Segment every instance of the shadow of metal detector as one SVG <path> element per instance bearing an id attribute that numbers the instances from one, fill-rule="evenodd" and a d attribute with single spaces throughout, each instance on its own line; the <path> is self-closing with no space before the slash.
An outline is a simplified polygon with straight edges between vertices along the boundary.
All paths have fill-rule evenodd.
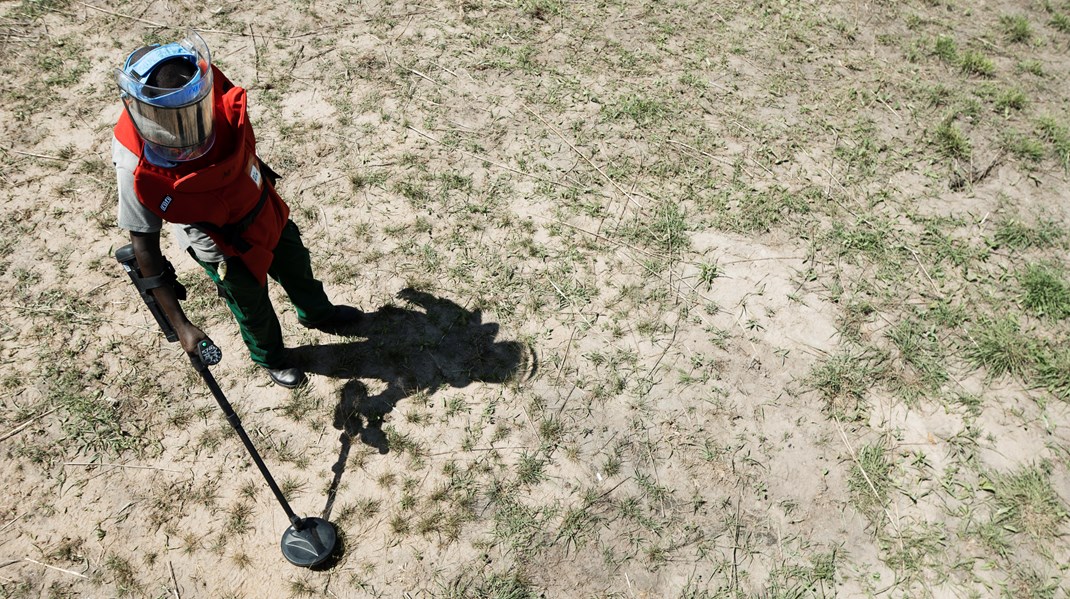
<path id="1" fill-rule="evenodd" d="M 280 543 L 283 556 L 294 565 L 311 568 L 323 563 L 334 553 L 338 540 L 336 529 L 330 522 L 321 518 L 313 517 L 300 518 L 295 514 L 258 453 L 229 402 L 209 370 L 209 366 L 216 364 L 223 358 L 219 348 L 208 340 L 203 340 L 198 348 L 198 355 L 189 355 L 192 364 L 209 388 L 231 427 L 236 432 L 288 518 L 290 525 L 284 532 Z M 169 342 L 179 341 L 173 327 L 144 282 L 132 246 L 127 245 L 115 251 L 115 257 L 125 270 Z"/>

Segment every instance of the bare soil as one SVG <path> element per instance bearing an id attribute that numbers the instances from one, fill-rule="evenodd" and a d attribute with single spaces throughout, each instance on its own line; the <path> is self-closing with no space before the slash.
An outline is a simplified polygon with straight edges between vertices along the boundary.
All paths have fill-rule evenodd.
<path id="1" fill-rule="evenodd" d="M 1056 283 L 1048 313 L 1036 309 L 1021 273 L 1043 264 L 1067 281 L 1070 141 L 1070 2 L 917 1 L 563 2 L 556 0 L 236 3 L 0 1 L 0 277 L 0 488 L 0 597 L 1066 597 L 1070 548 L 1070 393 L 1058 359 L 1070 336 Z M 227 76 L 248 90 L 260 153 L 284 178 L 279 186 L 334 302 L 361 306 L 367 317 L 351 337 L 302 329 L 281 289 L 271 288 L 293 358 L 310 372 L 311 385 L 295 392 L 277 388 L 248 360 L 235 325 L 197 265 L 168 243 L 167 251 L 191 293 L 185 310 L 220 345 L 226 358 L 213 371 L 297 512 L 332 519 L 345 549 L 317 572 L 291 567 L 278 552 L 285 517 L 178 346 L 166 342 L 112 255 L 128 238 L 116 225 L 110 132 L 121 110 L 112 71 L 137 46 L 180 37 L 187 26 L 201 32 Z M 1006 318 L 1015 324 L 996 344 L 988 340 Z"/>

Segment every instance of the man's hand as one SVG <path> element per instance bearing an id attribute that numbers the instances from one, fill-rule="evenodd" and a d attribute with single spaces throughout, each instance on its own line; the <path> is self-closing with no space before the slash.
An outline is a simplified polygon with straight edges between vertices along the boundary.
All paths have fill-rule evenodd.
<path id="1" fill-rule="evenodd" d="M 182 327 L 176 327 L 176 332 L 179 338 L 180 345 L 187 354 L 195 356 L 199 356 L 199 345 L 202 340 L 208 339 L 208 337 L 203 331 L 193 324 L 187 321 Z"/>

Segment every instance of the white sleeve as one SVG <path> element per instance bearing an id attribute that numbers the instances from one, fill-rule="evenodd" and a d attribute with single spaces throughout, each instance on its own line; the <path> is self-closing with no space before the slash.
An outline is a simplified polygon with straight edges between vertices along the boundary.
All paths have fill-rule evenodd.
<path id="1" fill-rule="evenodd" d="M 134 172 L 138 163 L 138 157 L 113 137 L 112 152 L 114 165 L 116 170 L 118 195 L 118 226 L 123 229 L 140 233 L 152 233 L 160 231 L 162 227 L 162 220 L 142 205 L 137 198 L 134 186 Z"/>

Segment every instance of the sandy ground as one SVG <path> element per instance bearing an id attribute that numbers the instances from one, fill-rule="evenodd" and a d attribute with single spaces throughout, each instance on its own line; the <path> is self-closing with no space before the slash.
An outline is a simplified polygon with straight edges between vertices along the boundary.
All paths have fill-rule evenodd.
<path id="1" fill-rule="evenodd" d="M 835 356 L 889 347 L 886 337 L 903 314 L 945 301 L 980 311 L 966 270 L 905 244 L 892 259 L 829 236 L 836 226 L 883 218 L 892 231 L 913 231 L 924 218 L 947 218 L 946 231 L 967 247 L 981 247 L 1003 221 L 1070 222 L 1066 170 L 1049 155 L 1030 167 L 1001 148 L 1000 131 L 1026 127 L 1027 116 L 959 117 L 972 143 L 970 157 L 949 159 L 931 147 L 942 113 L 938 84 L 966 76 L 932 57 L 932 41 L 944 33 L 996 57 L 995 83 L 1024 82 L 1033 114 L 1068 115 L 1067 38 L 1050 22 L 1064 4 L 916 2 L 601 3 L 503 2 L 211 4 L 171 2 L 0 2 L 0 42 L 9 56 L 0 87 L 0 244 L 5 292 L 0 302 L 3 461 L 0 465 L 0 589 L 10 597 L 652 597 L 1011 596 L 1067 596 L 1068 403 L 1018 377 L 990 377 L 956 352 L 946 357 L 950 377 L 928 395 L 909 397 L 876 373 L 831 399 L 815 389 L 813 372 Z M 185 357 L 163 338 L 111 255 L 127 238 L 116 227 L 110 131 L 121 109 L 111 73 L 131 48 L 174 35 L 186 25 L 201 30 L 219 67 L 248 90 L 261 156 L 285 176 L 280 186 L 333 301 L 361 306 L 368 315 L 351 337 L 305 331 L 279 289 L 272 291 L 293 357 L 310 371 L 311 385 L 297 393 L 274 387 L 247 359 L 233 322 L 196 266 L 169 243 L 166 249 L 191 291 L 186 310 L 227 356 L 213 371 L 297 512 L 330 518 L 344 539 L 344 551 L 318 572 L 288 566 L 277 549 L 286 519 Z M 1039 463 L 1056 499 L 1034 515 L 1052 536 L 1006 529 L 1004 546 L 976 531 L 993 516 L 996 475 Z M 893 464 L 875 503 L 856 468 L 872 445 Z M 995 291 L 1012 283 L 1013 256 L 998 249 L 975 268 Z M 1030 45 L 1012 45 L 991 32 L 1008 13 L 1029 15 L 1035 32 Z M 855 308 L 894 277 L 903 297 L 869 312 Z M 1048 339 L 1066 340 L 1066 322 L 1035 321 Z M 1044 259 L 1067 264 L 1066 245 L 1042 248 Z M 914 377 L 905 357 L 892 351 L 880 359 Z M 1051 76 L 1030 76 L 1030 59 Z"/>

